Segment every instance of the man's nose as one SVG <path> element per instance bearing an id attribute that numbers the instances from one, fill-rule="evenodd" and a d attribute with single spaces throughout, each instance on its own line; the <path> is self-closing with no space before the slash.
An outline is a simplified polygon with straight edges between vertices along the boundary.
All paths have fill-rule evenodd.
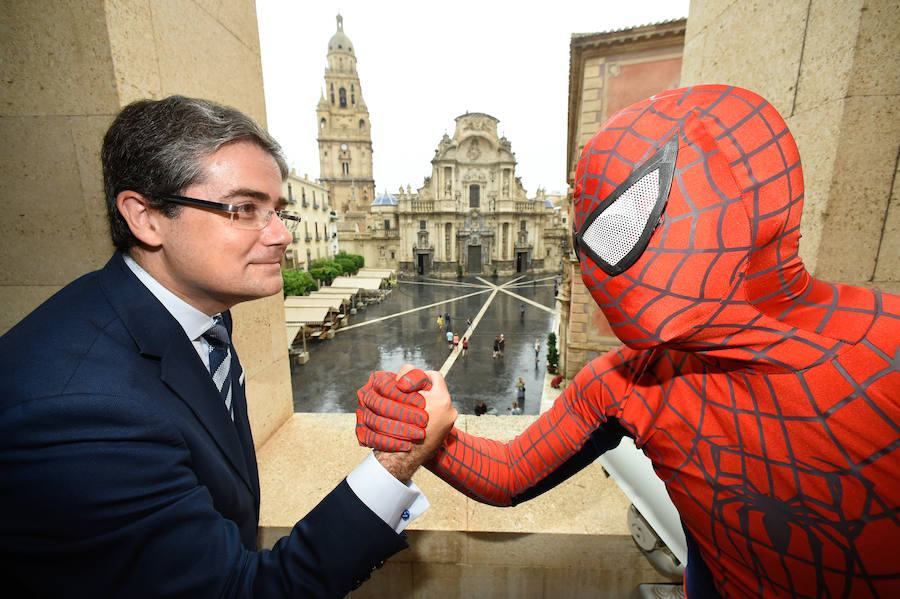
<path id="1" fill-rule="evenodd" d="M 266 242 L 271 245 L 288 245 L 293 239 L 292 235 L 283 221 L 277 214 L 272 214 L 270 221 L 263 230 Z"/>

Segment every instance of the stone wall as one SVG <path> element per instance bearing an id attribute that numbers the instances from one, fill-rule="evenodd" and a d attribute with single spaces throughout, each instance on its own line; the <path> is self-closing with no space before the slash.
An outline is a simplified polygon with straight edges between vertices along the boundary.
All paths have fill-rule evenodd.
<path id="1" fill-rule="evenodd" d="M 80 275 L 103 266 L 113 251 L 106 221 L 99 154 L 103 135 L 119 110 L 133 100 L 178 94 L 203 97 L 237 107 L 264 125 L 266 120 L 255 6 L 253 2 L 213 2 L 165 0 L 151 2 L 47 0 L 5 3 L 3 47 L 5 75 L 0 94 L 0 185 L 7 218 L 0 220 L 0 304 L 5 308 L 0 316 L 0 332 L 6 331 L 46 298 Z M 251 421 L 258 446 L 292 413 L 282 302 L 276 297 L 243 304 L 235 309 L 235 340 L 247 375 Z"/>
<path id="2" fill-rule="evenodd" d="M 786 120 L 798 144 L 803 164 L 806 191 L 800 252 L 810 272 L 827 280 L 865 284 L 897 292 L 900 288 L 900 210 L 897 186 L 898 150 L 900 143 L 900 40 L 900 4 L 892 0 L 794 0 L 750 3 L 737 0 L 695 0 L 691 5 L 686 34 L 681 83 L 687 85 L 702 83 L 732 84 L 751 89 L 769 100 Z"/>

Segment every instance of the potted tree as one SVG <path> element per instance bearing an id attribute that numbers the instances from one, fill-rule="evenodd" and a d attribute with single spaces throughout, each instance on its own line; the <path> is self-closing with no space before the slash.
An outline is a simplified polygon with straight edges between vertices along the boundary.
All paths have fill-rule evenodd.
<path id="1" fill-rule="evenodd" d="M 559 357 L 556 342 L 556 333 L 550 332 L 547 337 L 547 369 L 549 373 L 556 374 L 558 369 L 558 363 Z"/>

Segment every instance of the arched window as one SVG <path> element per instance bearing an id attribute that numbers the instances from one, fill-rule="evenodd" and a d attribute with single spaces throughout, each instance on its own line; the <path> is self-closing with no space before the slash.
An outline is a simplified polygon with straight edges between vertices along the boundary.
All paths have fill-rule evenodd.
<path id="1" fill-rule="evenodd" d="M 359 124 L 359 128 L 361 132 L 365 127 L 365 123 L 364 119 L 360 119 Z"/>
<path id="2" fill-rule="evenodd" d="M 347 106 L 346 89 L 342 87 L 339 90 L 339 104 L 341 108 L 345 108 Z"/>
<path id="3" fill-rule="evenodd" d="M 320 130 L 324 130 L 326 125 L 326 119 L 323 117 L 320 121 Z"/>

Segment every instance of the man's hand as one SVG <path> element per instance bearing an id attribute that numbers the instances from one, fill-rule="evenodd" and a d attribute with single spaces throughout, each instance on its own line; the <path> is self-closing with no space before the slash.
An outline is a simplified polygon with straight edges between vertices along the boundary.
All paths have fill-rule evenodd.
<path id="1" fill-rule="evenodd" d="M 360 407 L 357 412 L 358 419 L 357 430 L 361 442 L 365 445 L 364 438 L 368 435 L 360 433 L 360 427 L 367 428 L 364 422 L 379 422 L 380 430 L 401 431 L 409 436 L 418 436 L 418 441 L 405 440 L 410 448 L 407 452 L 397 452 L 375 451 L 375 457 L 393 476 L 402 481 L 409 480 L 416 469 L 433 456 L 451 429 L 458 415 L 457 411 L 453 406 L 442 375 L 434 371 L 424 372 L 406 364 L 392 382 L 373 374 L 367 386 L 359 391 Z M 393 394 L 390 403 L 376 400 L 375 396 L 380 392 Z M 385 410 L 367 416 L 367 407 L 370 403 Z M 385 439 L 399 443 L 397 436 L 386 436 Z M 412 418 L 416 423 L 396 420 L 403 417 Z M 367 437 L 376 438 L 380 432 Z M 413 405 L 421 400 L 421 407 Z"/>

